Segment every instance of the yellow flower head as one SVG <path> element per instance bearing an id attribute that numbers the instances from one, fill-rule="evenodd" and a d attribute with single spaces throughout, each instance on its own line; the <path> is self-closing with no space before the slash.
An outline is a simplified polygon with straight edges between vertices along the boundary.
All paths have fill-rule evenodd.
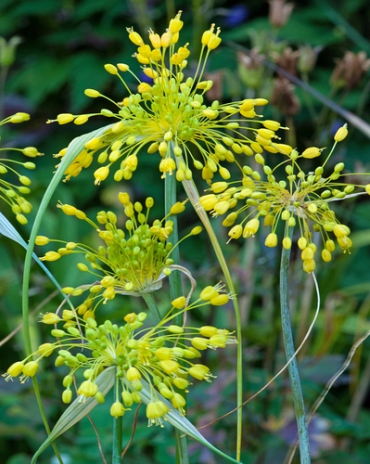
<path id="1" fill-rule="evenodd" d="M 349 228 L 339 222 L 331 206 L 333 202 L 343 199 L 354 192 L 356 188 L 361 188 L 370 194 L 370 187 L 361 185 L 349 184 L 344 181 L 344 163 L 337 163 L 330 175 L 324 176 L 324 169 L 337 143 L 345 138 L 347 130 L 345 125 L 335 136 L 335 144 L 323 163 L 314 170 L 307 173 L 301 168 L 300 163 L 303 158 L 309 159 L 319 157 L 323 150 L 316 147 L 308 148 L 300 154 L 290 147 L 284 148 L 286 159 L 273 168 L 267 165 L 263 156 L 257 152 L 255 160 L 261 167 L 257 171 L 247 166 L 243 167 L 244 176 L 240 182 L 216 182 L 211 185 L 211 193 L 201 197 L 200 202 L 204 209 L 211 212 L 213 216 L 228 214 L 222 224 L 230 228 L 229 233 L 230 240 L 242 237 L 247 238 L 255 235 L 261 224 L 271 229 L 265 240 L 266 247 L 275 247 L 278 243 L 278 225 L 282 220 L 290 229 L 298 225 L 299 235 L 297 242 L 303 262 L 303 269 L 307 272 L 312 272 L 315 268 L 315 259 L 316 247 L 312 240 L 313 232 L 321 233 L 324 246 L 321 255 L 325 262 L 331 261 L 331 254 L 335 248 L 333 237 L 344 252 L 349 251 L 352 245 Z M 282 245 L 288 250 L 293 243 L 288 236 L 283 236 Z M 278 176 L 284 168 L 285 178 L 278 180 Z"/>
<path id="2" fill-rule="evenodd" d="M 63 289 L 65 293 L 74 296 L 78 296 L 89 289 L 89 295 L 78 309 L 78 313 L 86 318 L 91 317 L 97 306 L 103 301 L 114 299 L 117 294 L 132 294 L 138 296 L 143 293 L 151 292 L 160 288 L 162 284 L 162 280 L 171 273 L 171 266 L 173 262 L 170 256 L 174 245 L 169 241 L 173 230 L 173 222 L 164 218 L 160 220 L 156 220 L 150 225 L 148 221 L 150 210 L 155 202 L 151 197 L 147 198 L 144 205 L 139 202 L 131 202 L 129 195 L 122 191 L 117 195 L 126 217 L 124 228 L 118 227 L 116 214 L 111 211 L 99 211 L 96 217 L 96 222 L 89 219 L 84 212 L 70 205 L 62 204 L 57 205 L 67 215 L 74 216 L 86 222 L 93 227 L 102 243 L 96 249 L 84 244 L 50 239 L 44 236 L 37 236 L 35 243 L 40 246 L 54 242 L 63 244 L 57 251 L 48 251 L 40 259 L 44 261 L 54 261 L 71 254 L 82 254 L 84 262 L 77 263 L 78 270 L 91 274 L 95 283 L 78 288 L 68 287 Z M 185 208 L 185 202 L 176 202 L 169 211 L 171 215 L 180 214 Z M 196 227 L 187 235 L 195 235 L 201 231 L 201 227 Z M 56 322 L 48 313 L 43 319 L 50 319 L 50 323 Z"/>
<path id="3" fill-rule="evenodd" d="M 125 324 L 113 324 L 109 319 L 100 325 L 92 318 L 83 319 L 75 315 L 74 324 L 62 329 L 53 329 L 50 335 L 59 339 L 54 342 L 41 345 L 37 351 L 21 362 L 16 362 L 9 367 L 4 377 L 8 380 L 23 374 L 20 381 L 24 382 L 29 377 L 35 377 L 41 358 L 52 355 L 53 350 L 57 352 L 56 366 L 65 366 L 71 370 L 63 379 L 64 390 L 62 396 L 63 403 L 71 403 L 73 396 L 72 388 L 74 375 L 81 371 L 84 380 L 79 382 L 77 393 L 80 402 L 93 397 L 100 403 L 104 402 L 104 396 L 99 390 L 97 379 L 104 369 L 116 367 L 116 380 L 115 397 L 110 409 L 112 417 L 122 416 L 131 405 L 142 400 L 140 393 L 145 384 L 150 389 L 151 399 L 147 406 L 148 425 L 162 425 L 166 414 L 172 407 L 185 414 L 186 399 L 178 393 L 178 389 L 186 391 L 191 383 L 190 378 L 209 381 L 213 378 L 207 366 L 192 361 L 201 356 L 198 347 L 202 350 L 224 348 L 226 344 L 235 343 L 235 339 L 228 330 L 207 326 L 199 329 L 191 327 L 180 327 L 170 323 L 182 312 L 207 304 L 208 300 L 200 299 L 179 311 L 174 305 L 157 327 L 143 328 L 147 313 L 130 313 L 124 317 Z M 54 320 L 71 323 L 70 312 L 63 312 L 62 319 L 55 315 Z M 213 287 L 213 296 L 222 296 L 220 284 Z M 178 338 L 181 332 L 182 338 Z"/>
<path id="4" fill-rule="evenodd" d="M 25 199 L 23 195 L 29 194 L 31 190 L 30 188 L 31 182 L 30 178 L 24 174 L 20 174 L 17 169 L 20 166 L 28 170 L 34 170 L 36 166 L 32 161 L 22 162 L 9 158 L 0 158 L 0 199 L 6 202 L 10 207 L 18 222 L 23 225 L 28 223 L 26 215 L 32 211 L 32 206 L 30 202 Z M 8 123 L 20 123 L 29 120 L 30 116 L 26 113 L 19 112 L 0 121 L 0 127 Z M 23 149 L 15 148 L 0 148 L 0 152 L 10 151 L 19 152 L 28 157 L 33 158 L 41 155 L 35 147 L 27 147 Z"/>
<path id="5" fill-rule="evenodd" d="M 221 166 L 223 162 L 234 162 L 240 167 L 238 156 L 249 155 L 261 151 L 261 144 L 267 146 L 276 142 L 275 132 L 281 125 L 274 121 L 262 122 L 264 130 L 260 134 L 244 125 L 257 117 L 256 108 L 267 104 L 267 100 L 258 98 L 223 104 L 217 101 L 207 104 L 204 96 L 211 88 L 214 82 L 204 79 L 203 75 L 210 52 L 218 47 L 221 41 L 220 30 L 213 25 L 203 35 L 201 40 L 202 46 L 198 64 L 194 76 L 186 78 L 184 74 L 190 52 L 187 43 L 178 47 L 179 34 L 183 25 L 180 12 L 171 21 L 168 28 L 162 36 L 150 30 L 148 44 L 133 28 L 128 29 L 130 41 L 139 48 L 134 56 L 151 82 L 142 82 L 127 64 L 105 64 L 106 71 L 120 79 L 128 95 L 119 102 L 115 102 L 93 89 L 86 89 L 85 94 L 92 98 L 102 97 L 117 106 L 113 111 L 104 109 L 97 113 L 78 116 L 70 114 L 59 115 L 56 120 L 61 124 L 73 121 L 77 124 L 85 122 L 92 116 L 101 115 L 110 118 L 113 123 L 98 137 L 91 139 L 65 172 L 67 179 L 77 175 L 91 164 L 94 155 L 102 166 L 94 171 L 95 183 L 100 184 L 113 170 L 115 181 L 129 180 L 137 168 L 139 155 L 144 150 L 151 154 L 159 154 L 159 169 L 163 176 L 175 174 L 178 181 L 191 180 L 194 168 L 202 171 L 203 179 L 209 182 L 217 171 L 225 180 L 230 177 L 229 171 Z M 137 81 L 137 91 L 133 92 L 123 76 L 128 73 Z M 250 129 L 253 137 L 249 138 L 245 129 Z M 200 155 L 200 159 L 194 159 L 194 151 Z M 58 156 L 65 156 L 65 148 Z"/>

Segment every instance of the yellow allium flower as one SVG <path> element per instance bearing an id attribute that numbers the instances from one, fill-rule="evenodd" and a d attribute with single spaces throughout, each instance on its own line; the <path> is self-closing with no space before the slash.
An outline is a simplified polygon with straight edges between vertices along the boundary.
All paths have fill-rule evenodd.
<path id="1" fill-rule="evenodd" d="M 256 153 L 255 161 L 261 166 L 261 170 L 254 170 L 247 166 L 242 167 L 244 175 L 241 181 L 228 183 L 224 182 L 212 183 L 210 190 L 214 192 L 201 197 L 200 203 L 206 211 L 210 211 L 213 216 L 229 213 L 223 221 L 223 225 L 231 228 L 229 232 L 230 239 L 236 239 L 243 235 L 244 239 L 253 236 L 258 230 L 260 223 L 271 229 L 265 240 L 265 246 L 274 247 L 278 245 L 278 224 L 282 221 L 293 228 L 298 224 L 298 246 L 302 251 L 303 268 L 307 272 L 312 272 L 315 268 L 315 259 L 316 247 L 312 241 L 313 232 L 320 232 L 325 249 L 321 253 L 323 261 L 328 262 L 335 247 L 332 237 L 336 239 L 338 245 L 344 252 L 349 251 L 352 245 L 349 228 L 340 223 L 331 207 L 332 203 L 352 195 L 355 189 L 364 189 L 370 195 L 369 185 L 348 184 L 343 177 L 351 175 L 343 173 L 345 163 L 338 163 L 330 174 L 324 177 L 324 169 L 337 143 L 345 138 L 347 132 L 346 125 L 336 133 L 334 147 L 321 165 L 309 172 L 304 172 L 301 166 L 302 158 L 319 158 L 323 150 L 316 147 L 307 148 L 301 155 L 294 149 L 285 149 L 285 159 L 273 168 L 266 164 L 264 156 Z M 281 239 L 284 248 L 289 249 L 292 244 L 290 238 L 286 236 Z M 284 177 L 280 181 L 277 177 L 283 173 Z"/>
<path id="2" fill-rule="evenodd" d="M 239 167 L 242 163 L 236 158 L 262 151 L 261 145 L 274 152 L 282 151 L 279 143 L 273 143 L 280 125 L 277 121 L 259 121 L 262 127 L 259 131 L 247 127 L 246 123 L 257 119 L 256 108 L 267 104 L 267 100 L 258 98 L 223 104 L 217 101 L 207 104 L 204 97 L 214 83 L 210 80 L 205 80 L 203 75 L 210 52 L 220 45 L 220 30 L 213 25 L 202 36 L 202 47 L 196 70 L 192 77 L 184 77 L 190 51 L 187 44 L 178 47 L 179 35 L 183 24 L 180 11 L 170 22 L 169 27 L 162 37 L 150 30 L 148 44 L 133 28 L 128 29 L 130 41 L 139 48 L 134 56 L 143 69 L 145 76 L 152 79 L 152 83 L 142 82 L 126 63 L 105 64 L 106 71 L 120 79 L 128 95 L 119 102 L 115 102 L 93 89 L 86 89 L 85 94 L 92 98 L 102 97 L 117 106 L 113 111 L 104 109 L 97 113 L 86 115 L 61 114 L 56 119 L 61 125 L 73 120 L 78 125 L 97 115 L 106 116 L 115 122 L 100 136 L 90 140 L 65 172 L 67 179 L 77 175 L 91 164 L 94 155 L 102 166 L 94 172 L 96 185 L 104 181 L 113 169 L 115 181 L 129 180 L 137 168 L 139 155 L 144 150 L 151 154 L 159 153 L 159 169 L 163 177 L 175 173 L 178 181 L 192 179 L 192 169 L 201 170 L 203 178 L 209 182 L 217 171 L 226 180 L 230 178 L 230 172 L 220 164 L 225 162 L 235 162 Z M 137 92 L 132 91 L 123 75 L 129 73 L 137 82 Z M 201 159 L 195 159 L 193 152 L 199 153 Z M 66 153 L 65 149 L 58 154 L 62 157 Z M 253 137 L 247 137 L 248 129 Z"/>
<path id="3" fill-rule="evenodd" d="M 35 243 L 41 246 L 56 242 L 62 245 L 57 251 L 48 251 L 40 259 L 46 261 L 54 261 L 71 254 L 82 254 L 84 262 L 77 263 L 78 270 L 92 275 L 95 283 L 78 288 L 66 287 L 62 290 L 67 294 L 77 297 L 89 289 L 90 294 L 78 309 L 78 313 L 86 318 L 91 317 L 97 306 L 101 303 L 115 298 L 117 294 L 132 294 L 136 296 L 159 289 L 162 284 L 162 280 L 171 273 L 171 266 L 173 262 L 170 256 L 173 248 L 178 245 L 169 242 L 173 231 L 173 222 L 164 218 L 160 220 L 156 220 L 150 225 L 148 221 L 150 210 L 155 202 L 151 197 L 147 198 L 144 205 L 139 202 L 131 202 L 128 193 L 122 192 L 118 194 L 118 199 L 122 205 L 126 220 L 124 229 L 118 227 L 116 214 L 111 211 L 99 211 L 96 217 L 96 222 L 89 219 L 84 212 L 71 205 L 59 204 L 59 208 L 67 215 L 83 220 L 93 227 L 102 243 L 95 249 L 85 244 L 51 239 L 44 236 L 38 236 Z M 183 212 L 185 208 L 186 201 L 176 203 L 171 209 L 170 214 L 174 215 Z M 187 236 L 199 234 L 201 227 L 194 227 Z M 54 319 L 47 314 L 44 319 L 50 318 L 50 323 L 55 323 Z"/>
<path id="4" fill-rule="evenodd" d="M 27 219 L 25 215 L 32 211 L 32 206 L 30 202 L 25 199 L 23 195 L 26 195 L 30 193 L 31 180 L 26 176 L 19 173 L 17 168 L 21 166 L 25 169 L 29 170 L 33 170 L 37 167 L 32 161 L 22 162 L 6 157 L 0 159 L 0 199 L 6 202 L 10 207 L 18 222 L 23 225 L 27 224 Z M 23 149 L 17 148 L 10 148 L 0 148 L 0 152 L 9 152 L 7 151 L 19 152 L 30 158 L 43 155 L 34 147 L 27 147 Z M 19 112 L 0 121 L 0 127 L 8 123 L 20 123 L 29 120 L 30 116 L 26 113 Z M 11 178 L 17 179 L 17 183 L 12 183 L 15 181 Z"/>
<path id="5" fill-rule="evenodd" d="M 36 375 L 37 369 L 42 358 L 51 355 L 53 351 L 57 352 L 56 367 L 64 366 L 70 369 L 70 373 L 63 378 L 63 387 L 62 400 L 66 405 L 72 401 L 73 393 L 71 389 L 74 376 L 81 378 L 77 373 L 82 373 L 83 380 L 77 387 L 77 394 L 80 402 L 93 397 L 100 403 L 104 402 L 104 396 L 99 390 L 96 380 L 103 370 L 112 366 L 116 368 L 116 395 L 110 409 L 112 417 L 122 416 L 131 405 L 141 401 L 140 392 L 145 385 L 150 388 L 151 401 L 147 406 L 148 425 L 161 425 L 171 405 L 164 402 L 163 397 L 171 400 L 172 407 L 177 409 L 181 414 L 185 414 L 186 399 L 178 393 L 178 389 L 187 391 L 190 384 L 187 376 L 200 380 L 210 381 L 213 377 L 207 366 L 193 363 L 193 359 L 200 357 L 200 353 L 194 346 L 201 346 L 201 350 L 224 348 L 228 344 L 235 343 L 235 339 L 228 330 L 211 327 L 203 327 L 199 329 L 192 327 L 178 327 L 172 324 L 173 319 L 183 312 L 209 303 L 201 298 L 179 311 L 174 305 L 158 326 L 143 329 L 143 323 L 147 317 L 146 313 L 132 313 L 125 315 L 123 324 L 113 324 L 109 319 L 100 325 L 92 318 L 82 318 L 76 315 L 73 325 L 59 329 L 53 329 L 50 334 L 57 339 L 54 343 L 42 344 L 35 353 L 24 360 L 11 365 L 4 376 L 8 380 L 23 374 L 20 379 L 23 383 L 27 378 Z M 55 315 L 54 320 L 71 322 L 69 313 L 63 312 L 62 319 Z M 216 296 L 221 294 L 222 286 L 216 285 L 213 289 Z M 179 332 L 181 328 L 182 337 L 179 341 Z M 41 320 L 47 324 L 49 320 Z M 118 398 L 118 391 L 122 392 Z"/>

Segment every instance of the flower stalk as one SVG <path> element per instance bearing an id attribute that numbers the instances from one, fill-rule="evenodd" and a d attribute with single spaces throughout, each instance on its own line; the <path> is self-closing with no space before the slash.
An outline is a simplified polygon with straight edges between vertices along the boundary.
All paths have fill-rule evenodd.
<path id="1" fill-rule="evenodd" d="M 177 215 L 171 215 L 170 214 L 172 206 L 177 202 L 177 190 L 176 192 L 177 183 L 175 175 L 166 175 L 164 183 L 165 195 L 165 216 L 169 215 L 169 219 L 173 221 L 173 232 L 172 232 L 175 243 L 178 243 L 179 239 Z M 175 429 L 176 451 L 176 464 L 188 464 L 189 462 L 187 443 L 186 437 L 177 429 Z M 169 275 L 170 297 L 172 301 L 182 295 L 181 275 L 178 271 Z M 180 260 L 179 247 L 175 247 L 173 250 L 172 259 L 175 265 L 180 265 Z M 174 320 L 174 323 L 179 326 L 183 326 L 183 314 L 179 314 Z M 170 152 L 169 157 L 175 164 L 175 159 L 172 142 L 170 144 Z M 187 393 L 181 391 L 181 395 L 185 398 Z"/>
<path id="2" fill-rule="evenodd" d="M 293 398 L 298 431 L 300 451 L 300 460 L 301 464 L 311 464 L 310 455 L 309 438 L 303 397 L 297 361 L 294 355 L 295 351 L 292 333 L 290 313 L 288 300 L 289 296 L 289 276 L 290 248 L 283 247 L 282 251 L 280 273 L 280 290 L 281 320 L 284 344 L 287 361 L 291 359 L 288 369 Z M 286 226 L 285 236 L 292 239 L 293 232 L 293 228 Z"/>
<path id="3" fill-rule="evenodd" d="M 205 228 L 225 278 L 226 284 L 231 294 L 235 294 L 235 290 L 232 278 L 229 269 L 218 240 L 207 214 L 203 207 L 200 204 L 200 197 L 196 186 L 193 180 L 184 180 L 183 185 L 189 199 L 197 214 Z M 243 379 L 242 374 L 243 370 L 242 359 L 242 344 L 241 321 L 240 311 L 238 301 L 235 297 L 233 300 L 233 305 L 235 314 L 236 330 L 236 337 L 238 342 L 237 349 L 237 386 L 237 432 L 236 455 L 236 460 L 240 462 L 242 433 L 242 403 Z"/>
<path id="4" fill-rule="evenodd" d="M 118 416 L 113 418 L 113 433 L 112 464 L 120 464 L 121 462 L 122 444 L 122 416 Z"/>

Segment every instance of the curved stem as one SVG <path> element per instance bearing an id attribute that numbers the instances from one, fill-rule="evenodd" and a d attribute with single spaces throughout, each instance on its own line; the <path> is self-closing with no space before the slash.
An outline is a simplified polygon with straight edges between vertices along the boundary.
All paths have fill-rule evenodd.
<path id="1" fill-rule="evenodd" d="M 227 286 L 231 294 L 235 295 L 235 288 L 225 259 L 221 248 L 206 211 L 199 205 L 199 194 L 193 180 L 189 181 L 183 180 L 183 185 L 188 197 L 206 230 L 217 258 L 224 275 Z M 237 378 L 236 382 L 237 392 L 237 432 L 236 455 L 236 460 L 240 462 L 242 432 L 242 395 L 243 387 L 242 383 L 243 379 L 242 352 L 242 342 L 241 319 L 239 305 L 236 297 L 232 299 L 234 308 L 236 324 L 236 337 L 238 341 L 237 350 Z"/>
<path id="2" fill-rule="evenodd" d="M 165 215 L 169 214 L 172 205 L 176 203 L 177 199 L 177 195 L 176 191 L 177 185 L 177 181 L 174 174 L 170 175 L 167 173 L 165 180 Z M 175 429 L 176 447 L 176 464 L 188 464 L 189 462 L 187 443 L 186 437 L 177 429 Z M 169 277 L 170 293 L 171 301 L 182 295 L 181 273 L 177 272 L 172 272 Z M 173 222 L 173 230 L 171 239 L 174 244 L 178 243 L 179 239 L 177 215 L 171 215 L 167 218 Z M 177 266 L 180 264 L 180 258 L 179 247 L 175 247 L 171 254 L 171 258 Z M 180 314 L 174 318 L 173 323 L 176 325 L 183 326 L 183 314 Z M 171 153 L 170 154 L 173 159 L 175 159 L 172 143 L 170 146 Z M 182 390 L 181 394 L 184 394 Z"/>
<path id="3" fill-rule="evenodd" d="M 281 315 L 283 337 L 286 356 L 287 360 L 292 359 L 288 367 L 297 424 L 299 440 L 300 454 L 300 460 L 301 464 L 310 464 L 310 457 L 309 438 L 303 396 L 297 362 L 295 356 L 295 351 L 292 333 L 291 323 L 288 299 L 289 297 L 289 286 L 288 279 L 290 256 L 290 250 L 283 248 L 281 257 L 280 278 L 280 293 Z M 286 232 L 286 236 L 292 237 L 294 228 L 290 227 Z"/>

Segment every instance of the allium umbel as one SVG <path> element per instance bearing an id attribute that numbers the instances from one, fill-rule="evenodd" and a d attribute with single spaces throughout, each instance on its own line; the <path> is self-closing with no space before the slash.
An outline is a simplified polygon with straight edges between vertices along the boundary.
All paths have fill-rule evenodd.
<path id="1" fill-rule="evenodd" d="M 210 80 L 202 80 L 210 52 L 217 48 L 221 42 L 220 31 L 213 26 L 202 35 L 202 49 L 194 76 L 186 78 L 184 73 L 190 53 L 187 43 L 177 48 L 182 23 L 180 11 L 170 23 L 169 27 L 162 37 L 150 30 L 148 44 L 134 29 L 128 29 L 130 41 L 139 48 L 134 56 L 141 66 L 146 77 L 152 80 L 150 84 L 139 79 L 127 64 L 106 64 L 104 69 L 121 81 L 128 95 L 117 103 L 93 89 L 86 89 L 85 94 L 92 98 L 103 97 L 116 107 L 115 111 L 104 109 L 97 113 L 83 115 L 61 114 L 55 120 L 61 124 L 70 123 L 83 124 L 92 116 L 102 115 L 113 120 L 113 124 L 106 129 L 103 134 L 88 141 L 85 146 L 65 172 L 67 179 L 78 175 L 82 169 L 89 167 L 95 157 L 102 166 L 94 171 L 95 183 L 99 184 L 106 179 L 113 169 L 115 181 L 129 180 L 138 166 L 140 155 L 144 150 L 150 154 L 159 154 L 159 169 L 163 176 L 175 174 L 178 181 L 191 180 L 193 169 L 201 170 L 203 179 L 209 182 L 217 171 L 225 181 L 231 177 L 228 169 L 223 166 L 223 162 L 235 162 L 240 168 L 244 155 L 250 155 L 260 150 L 260 144 L 246 135 L 248 131 L 247 123 L 259 117 L 256 113 L 256 108 L 267 104 L 267 100 L 258 98 L 223 104 L 216 101 L 206 105 L 204 96 L 214 83 Z M 125 73 L 137 81 L 137 92 L 133 92 L 124 77 Z M 64 156 L 67 149 L 63 149 L 57 156 Z M 280 124 L 272 120 L 276 131 Z M 195 158 L 194 153 L 199 153 L 200 159 Z"/>
<path id="2" fill-rule="evenodd" d="M 172 244 L 170 240 L 173 229 L 173 222 L 164 218 L 149 224 L 149 213 L 154 204 L 153 198 L 149 197 L 145 200 L 145 206 L 139 202 L 131 202 L 128 193 L 122 192 L 117 195 L 126 217 L 124 230 L 117 226 L 117 215 L 111 211 L 101 211 L 97 214 L 96 223 L 88 218 L 85 213 L 71 205 L 59 204 L 58 206 L 66 215 L 73 216 L 90 224 L 95 230 L 102 244 L 95 249 L 85 244 L 51 239 L 45 236 L 36 237 L 36 245 L 43 246 L 51 243 L 60 243 L 64 245 L 55 251 L 48 251 L 40 259 L 46 261 L 55 261 L 67 255 L 74 254 L 82 254 L 85 260 L 77 264 L 78 269 L 93 276 L 96 281 L 78 288 L 66 287 L 62 290 L 67 294 L 77 296 L 88 290 L 90 294 L 78 308 L 78 314 L 85 318 L 92 317 L 98 304 L 115 298 L 116 294 L 122 293 L 137 296 L 160 288 L 162 279 L 170 275 L 173 262 L 170 256 L 173 248 L 179 244 Z M 170 210 L 170 215 L 180 214 L 185 208 L 185 202 L 176 202 Z M 195 226 L 187 236 L 199 234 L 203 228 L 199 226 Z"/>
<path id="3" fill-rule="evenodd" d="M 298 226 L 299 236 L 297 240 L 303 262 L 303 268 L 307 273 L 315 270 L 315 255 L 317 247 L 313 242 L 313 232 L 320 232 L 324 246 L 321 255 L 323 261 L 328 262 L 336 246 L 335 241 L 344 252 L 349 251 L 352 245 L 349 227 L 340 223 L 331 207 L 332 202 L 346 198 L 359 188 L 370 194 L 370 186 L 347 183 L 344 178 L 350 174 L 343 174 L 344 163 L 337 163 L 331 173 L 325 176 L 324 169 L 337 143 L 345 138 L 348 132 L 346 125 L 338 130 L 334 137 L 334 145 L 324 162 L 312 171 L 304 172 L 300 165 L 303 159 L 313 159 L 322 156 L 323 149 L 312 147 L 306 149 L 300 155 L 295 149 L 289 148 L 285 159 L 272 168 L 266 164 L 265 157 L 260 154 L 255 154 L 255 160 L 261 168 L 262 173 L 247 166 L 243 168 L 244 175 L 241 181 L 212 183 L 210 190 L 214 192 L 200 198 L 200 205 L 214 216 L 228 214 L 222 224 L 231 228 L 228 232 L 230 239 L 249 238 L 256 234 L 261 224 L 271 229 L 265 240 L 266 247 L 275 247 L 278 243 L 278 225 L 282 221 L 290 228 Z M 292 244 L 291 240 L 286 234 L 281 241 L 284 248 L 289 249 Z M 284 166 L 285 179 L 277 180 Z"/>
<path id="4" fill-rule="evenodd" d="M 27 170 L 35 170 L 36 164 L 30 161 L 22 162 L 7 156 L 0 157 L 0 199 L 9 205 L 16 219 L 20 224 L 24 225 L 28 222 L 25 215 L 29 214 L 32 210 L 32 206 L 30 202 L 25 199 L 23 195 L 30 194 L 31 179 L 27 176 L 18 172 L 18 168 L 22 167 Z M 0 153 L 7 152 L 19 152 L 29 158 L 32 158 L 43 155 L 34 147 L 27 147 L 22 149 L 18 148 L 6 147 L 0 149 Z M 9 123 L 17 124 L 29 120 L 30 116 L 27 113 L 19 112 L 0 121 L 0 127 Z"/>
<path id="5" fill-rule="evenodd" d="M 37 352 L 31 355 L 21 362 L 17 362 L 10 366 L 3 376 L 8 380 L 21 375 L 22 382 L 35 375 L 41 360 L 56 351 L 57 355 L 55 363 L 56 367 L 65 366 L 71 371 L 63 378 L 64 390 L 62 394 L 63 403 L 71 403 L 73 396 L 73 379 L 76 374 L 81 372 L 84 380 L 78 381 L 77 394 L 80 402 L 93 397 L 99 403 L 103 403 L 105 399 L 96 382 L 100 374 L 109 367 L 115 367 L 115 397 L 109 413 L 115 417 L 121 416 L 134 404 L 142 401 L 140 393 L 145 384 L 150 389 L 151 399 L 147 406 L 146 413 L 149 425 L 162 425 L 169 408 L 162 398 L 169 401 L 180 414 L 185 414 L 186 401 L 178 391 L 188 391 L 192 379 L 211 381 L 213 377 L 208 367 L 195 361 L 201 354 L 202 350 L 222 348 L 237 341 L 228 330 L 207 326 L 199 328 L 181 327 L 170 323 L 182 312 L 211 303 L 216 305 L 226 303 L 230 297 L 222 292 L 220 285 L 204 288 L 200 299 L 186 307 L 186 297 L 180 297 L 172 302 L 172 309 L 157 326 L 150 328 L 142 328 L 147 313 L 130 313 L 125 316 L 123 325 L 113 324 L 109 319 L 100 325 L 92 318 L 82 319 L 71 311 L 65 309 L 61 317 L 53 313 L 46 313 L 40 322 L 47 323 L 64 324 L 62 329 L 57 328 L 51 329 L 51 335 L 58 340 L 40 346 Z"/>

